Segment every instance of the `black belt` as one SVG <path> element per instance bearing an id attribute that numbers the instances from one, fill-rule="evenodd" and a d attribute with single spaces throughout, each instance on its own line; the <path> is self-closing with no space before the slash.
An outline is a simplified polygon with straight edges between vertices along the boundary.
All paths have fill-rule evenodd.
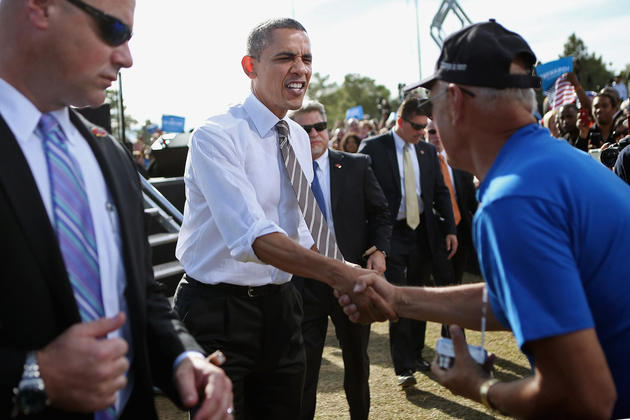
<path id="1" fill-rule="evenodd" d="M 207 289 L 210 289 L 218 294 L 229 296 L 242 297 L 246 296 L 252 298 L 264 296 L 279 293 L 285 288 L 290 286 L 290 282 L 278 285 L 279 284 L 271 284 L 259 286 L 243 286 L 227 283 L 209 284 L 201 282 L 193 278 L 186 274 L 184 278 L 191 286 L 200 287 Z"/>

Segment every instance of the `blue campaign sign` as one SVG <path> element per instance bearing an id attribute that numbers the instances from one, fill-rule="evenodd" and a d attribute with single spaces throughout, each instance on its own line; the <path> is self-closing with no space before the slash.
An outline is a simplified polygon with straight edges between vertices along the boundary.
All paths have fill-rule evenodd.
<path id="1" fill-rule="evenodd" d="M 146 127 L 147 132 L 149 135 L 153 134 L 158 131 L 159 127 L 157 124 L 151 124 Z"/>
<path id="2" fill-rule="evenodd" d="M 356 118 L 362 121 L 364 113 L 363 108 L 361 105 L 354 107 L 350 108 L 346 111 L 346 115 L 345 119 L 347 120 L 351 118 Z"/>
<path id="3" fill-rule="evenodd" d="M 172 115 L 162 115 L 162 132 L 184 132 L 185 124 L 185 117 L 176 116 Z"/>
<path id="4" fill-rule="evenodd" d="M 573 57 L 566 57 L 536 66 L 536 73 L 542 80 L 542 90 L 546 91 L 552 87 L 558 77 L 565 73 L 573 71 Z"/>

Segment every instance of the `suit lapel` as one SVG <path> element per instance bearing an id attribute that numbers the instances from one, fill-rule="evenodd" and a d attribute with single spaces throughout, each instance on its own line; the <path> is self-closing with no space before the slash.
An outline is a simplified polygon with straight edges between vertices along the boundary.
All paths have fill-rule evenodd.
<path id="1" fill-rule="evenodd" d="M 0 118 L 0 139 L 3 150 L 0 154 L 0 187 L 4 190 L 8 200 L 8 206 L 13 209 L 14 215 L 24 234 L 25 239 L 31 248 L 36 264 L 40 266 L 42 275 L 50 285 L 51 294 L 60 302 L 59 310 L 67 320 L 80 320 L 73 293 L 58 244 L 56 235 L 51 224 L 35 180 L 28 164 L 17 141 L 1 116 Z M 12 238 L 3 238 L 4 241 Z"/>
<path id="2" fill-rule="evenodd" d="M 430 174 L 431 169 L 432 165 L 430 161 L 430 156 L 426 151 L 422 140 L 417 144 L 415 146 L 419 166 L 420 174 L 420 178 L 421 188 L 422 194 L 424 191 L 428 191 L 429 185 L 427 184 L 432 178 Z"/>
<path id="3" fill-rule="evenodd" d="M 337 206 L 340 200 L 343 189 L 344 170 L 342 162 L 343 160 L 343 154 L 333 150 L 329 150 L 329 163 L 330 185 L 330 193 L 331 207 L 333 215 L 333 220 L 335 220 Z"/>
<path id="4" fill-rule="evenodd" d="M 387 155 L 388 155 L 391 168 L 396 190 L 397 190 L 400 196 L 402 196 L 401 185 L 400 170 L 398 164 L 396 148 L 395 144 L 395 140 L 393 134 L 389 133 L 387 138 L 385 138 L 384 145 L 387 150 Z"/>
<path id="5" fill-rule="evenodd" d="M 124 199 L 125 199 L 123 191 L 129 190 L 122 183 L 134 183 L 135 179 L 126 179 L 125 175 L 125 168 L 117 168 L 116 165 L 120 159 L 116 150 L 117 145 L 112 142 L 117 141 L 112 138 L 101 128 L 92 124 L 77 113 L 71 109 L 70 115 L 70 119 L 88 143 L 98 163 L 106 184 L 108 192 L 115 205 L 118 216 L 119 230 L 122 243 L 122 253 L 127 279 L 131 274 L 128 258 L 128 250 L 131 242 L 129 225 L 127 227 L 127 220 L 131 220 L 130 215 L 126 214 L 129 206 L 125 206 Z"/>

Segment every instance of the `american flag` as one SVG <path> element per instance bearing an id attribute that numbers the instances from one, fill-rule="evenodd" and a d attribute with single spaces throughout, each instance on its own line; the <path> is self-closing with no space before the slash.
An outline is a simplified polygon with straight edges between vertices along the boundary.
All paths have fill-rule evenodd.
<path id="1" fill-rule="evenodd" d="M 574 87 L 569 81 L 562 77 L 558 77 L 560 78 L 556 79 L 554 97 L 552 109 L 555 109 L 564 105 L 575 102 L 577 98 Z"/>

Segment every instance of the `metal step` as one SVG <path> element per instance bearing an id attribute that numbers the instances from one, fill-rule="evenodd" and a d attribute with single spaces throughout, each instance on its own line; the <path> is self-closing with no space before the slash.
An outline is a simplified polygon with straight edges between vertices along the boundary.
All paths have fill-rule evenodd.
<path id="1" fill-rule="evenodd" d="M 155 234 L 149 235 L 148 240 L 151 247 L 153 247 L 162 245 L 176 242 L 178 238 L 178 233 L 157 233 Z"/>
<path id="2" fill-rule="evenodd" d="M 154 216 L 158 214 L 159 214 L 159 212 L 158 208 L 153 207 L 151 208 L 145 208 L 144 211 L 145 215 L 150 216 Z"/>
<path id="3" fill-rule="evenodd" d="M 184 270 L 179 261 L 173 261 L 161 264 L 153 266 L 155 280 L 160 280 L 172 276 L 183 274 Z"/>

